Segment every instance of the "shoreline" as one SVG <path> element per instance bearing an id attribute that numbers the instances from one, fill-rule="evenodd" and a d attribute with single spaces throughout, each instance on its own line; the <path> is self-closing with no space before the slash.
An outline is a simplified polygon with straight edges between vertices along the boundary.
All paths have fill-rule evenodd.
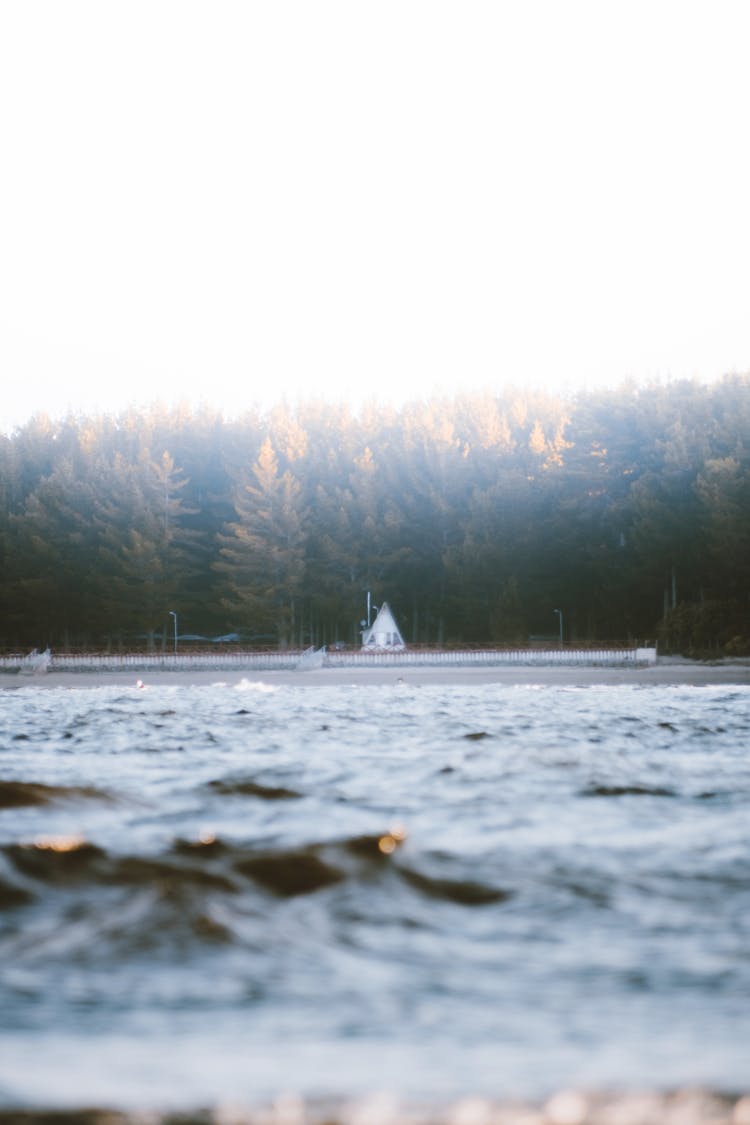
<path id="1" fill-rule="evenodd" d="M 212 1108 L 143 1111 L 85 1105 L 79 1108 L 0 1106 L 0 1125 L 143 1125 L 144 1121 L 151 1125 L 748 1125 L 750 1121 L 750 1094 L 728 1093 L 706 1088 L 688 1086 L 668 1091 L 650 1089 L 622 1091 L 563 1089 L 541 1102 L 468 1096 L 441 1104 L 403 1102 L 385 1091 L 353 1099 L 303 1099 L 293 1094 L 285 1094 L 269 1105 L 220 1104 Z"/>
<path id="2" fill-rule="evenodd" d="M 29 674 L 7 672 L 0 674 L 0 690 L 14 690 L 26 688 L 88 688 L 110 686 L 136 687 L 142 682 L 145 687 L 168 686 L 210 686 L 216 684 L 235 686 L 244 682 L 259 683 L 272 687 L 385 686 L 435 686 L 456 687 L 475 685 L 562 687 L 633 686 L 742 686 L 750 684 L 750 661 L 726 661 L 706 664 L 677 658 L 660 658 L 653 664 L 634 666 L 531 665 L 455 666 L 404 665 L 396 667 L 351 667 L 275 670 L 244 669 L 220 670 L 121 669 L 110 671 L 57 671 Z"/>

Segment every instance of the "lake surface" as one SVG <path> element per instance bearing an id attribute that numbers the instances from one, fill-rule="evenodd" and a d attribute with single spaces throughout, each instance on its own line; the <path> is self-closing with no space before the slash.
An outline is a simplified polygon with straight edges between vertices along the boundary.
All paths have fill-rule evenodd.
<path id="1" fill-rule="evenodd" d="M 0 690 L 0 1104 L 200 1105 L 235 1098 L 250 1103 L 285 1092 L 341 1096 L 383 1089 L 422 1099 L 465 1095 L 540 1097 L 561 1086 L 669 1086 L 704 1083 L 729 1091 L 747 1086 L 750 985 L 750 687 L 341 686 L 276 688 L 245 681 L 238 685 Z"/>

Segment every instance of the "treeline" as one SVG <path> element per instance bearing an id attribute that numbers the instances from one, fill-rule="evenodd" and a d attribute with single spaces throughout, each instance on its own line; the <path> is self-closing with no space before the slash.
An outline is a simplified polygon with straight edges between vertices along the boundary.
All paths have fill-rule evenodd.
<path id="1" fill-rule="evenodd" d="M 213 638 L 237 632 L 246 645 L 356 644 L 367 593 L 390 602 L 407 642 L 425 644 L 526 643 L 530 636 L 556 636 L 561 611 L 566 642 L 658 639 L 673 650 L 750 653 L 750 377 L 733 376 L 711 386 L 688 382 L 581 395 L 571 400 L 537 393 L 469 394 L 393 407 L 374 405 L 357 411 L 317 401 L 226 420 L 210 410 L 152 408 L 114 416 L 70 417 L 56 423 L 40 415 L 0 442 L 0 642 L 2 648 L 113 648 L 170 643 L 175 612 L 181 634 Z"/>

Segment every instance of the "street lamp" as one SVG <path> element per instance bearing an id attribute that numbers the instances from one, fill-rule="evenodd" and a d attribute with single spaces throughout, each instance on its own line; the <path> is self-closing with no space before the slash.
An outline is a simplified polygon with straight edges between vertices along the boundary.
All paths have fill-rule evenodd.
<path id="1" fill-rule="evenodd" d="M 563 615 L 561 609 L 554 609 L 553 613 L 559 616 L 559 640 L 560 648 L 564 647 L 563 646 Z"/>
<path id="2" fill-rule="evenodd" d="M 178 622 L 177 613 L 174 611 L 168 611 L 170 616 L 174 619 L 174 654 L 177 655 L 178 639 Z"/>

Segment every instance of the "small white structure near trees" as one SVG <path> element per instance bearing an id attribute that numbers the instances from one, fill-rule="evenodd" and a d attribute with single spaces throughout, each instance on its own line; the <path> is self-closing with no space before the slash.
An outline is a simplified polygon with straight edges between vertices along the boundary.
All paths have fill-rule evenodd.
<path id="1" fill-rule="evenodd" d="M 407 648 L 388 604 L 383 602 L 372 625 L 364 630 L 362 636 L 362 648 L 367 651 L 380 650 L 398 651 Z"/>

